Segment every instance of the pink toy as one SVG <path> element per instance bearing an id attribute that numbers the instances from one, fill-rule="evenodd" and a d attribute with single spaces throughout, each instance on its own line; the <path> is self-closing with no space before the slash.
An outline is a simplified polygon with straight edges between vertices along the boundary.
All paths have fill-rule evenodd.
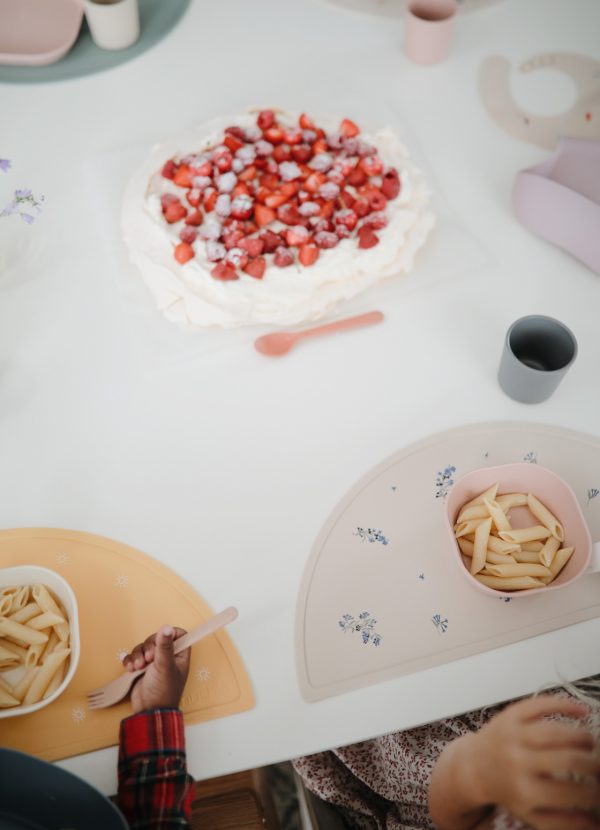
<path id="1" fill-rule="evenodd" d="M 0 0 L 0 64 L 31 66 L 48 65 L 61 59 L 73 46 L 78 36 L 83 17 L 83 8 L 79 0 Z"/>
<path id="2" fill-rule="evenodd" d="M 461 571 L 469 582 L 478 589 L 492 596 L 517 597 L 549 592 L 569 584 L 585 573 L 600 570 L 600 543 L 593 546 L 590 534 L 575 494 L 569 485 L 555 473 L 539 465 L 521 462 L 476 470 L 457 480 L 447 499 L 445 517 L 454 556 Z M 506 592 L 487 587 L 473 577 L 464 563 L 460 549 L 455 539 L 453 528 L 457 515 L 463 505 L 483 492 L 497 482 L 499 483 L 498 494 L 513 493 L 532 493 L 552 512 L 564 527 L 565 537 L 564 546 L 575 546 L 575 551 L 559 575 L 548 586 L 521 591 Z M 510 515 L 515 527 L 531 525 L 531 517 L 517 513 L 525 508 L 514 508 Z M 594 561 L 590 567 L 593 553 Z"/>
<path id="3" fill-rule="evenodd" d="M 600 273 L 600 140 L 562 137 L 554 154 L 544 162 L 517 174 L 513 190 L 513 204 L 517 217 L 532 232 L 566 250 L 596 272 Z"/>

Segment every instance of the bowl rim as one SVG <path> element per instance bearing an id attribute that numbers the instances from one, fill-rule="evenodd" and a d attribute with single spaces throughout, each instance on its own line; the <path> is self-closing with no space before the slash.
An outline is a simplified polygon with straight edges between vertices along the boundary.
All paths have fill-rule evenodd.
<path id="1" fill-rule="evenodd" d="M 577 574 L 573 576 L 563 583 L 557 584 L 551 583 L 547 586 L 534 588 L 524 591 L 504 591 L 484 585 L 477 580 L 473 576 L 465 566 L 460 549 L 454 535 L 453 524 L 450 514 L 450 505 L 455 489 L 459 483 L 463 483 L 476 474 L 487 472 L 492 474 L 496 471 L 522 469 L 531 469 L 531 462 L 519 461 L 486 467 L 482 467 L 472 470 L 457 478 L 449 496 L 446 500 L 444 514 L 446 527 L 451 538 L 455 560 L 471 585 L 490 596 L 513 598 L 523 596 L 531 596 L 541 592 L 545 593 L 565 587 L 583 575 L 590 563 L 592 551 L 592 538 L 580 505 L 574 491 L 568 482 L 552 470 L 536 463 L 535 468 L 556 481 L 567 490 L 573 501 L 577 514 L 586 537 L 586 552 L 584 556 L 584 563 Z"/>
<path id="2" fill-rule="evenodd" d="M 71 651 L 69 668 L 62 682 L 52 694 L 38 702 L 27 706 L 16 706 L 0 710 L 0 718 L 14 717 L 29 714 L 47 706 L 59 697 L 66 689 L 72 680 L 79 663 L 80 655 L 80 639 L 78 606 L 74 591 L 64 577 L 56 571 L 50 569 L 43 566 L 31 565 L 14 565 L 4 568 L 0 568 L 0 581 L 5 574 L 14 571 L 29 571 L 31 575 L 31 580 L 20 584 L 33 584 L 37 582 L 43 582 L 43 574 L 50 574 L 61 582 L 72 604 L 70 624 L 71 628 Z"/>

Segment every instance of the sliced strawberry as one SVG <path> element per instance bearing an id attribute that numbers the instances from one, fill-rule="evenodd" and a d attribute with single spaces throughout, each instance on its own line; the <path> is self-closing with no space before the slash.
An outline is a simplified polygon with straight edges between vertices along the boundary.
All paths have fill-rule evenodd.
<path id="1" fill-rule="evenodd" d="M 182 240 L 175 248 L 174 251 L 174 256 L 177 262 L 183 264 L 187 262 L 194 257 L 194 251 L 191 244 Z"/>
<path id="2" fill-rule="evenodd" d="M 296 225 L 285 232 L 285 235 L 288 246 L 293 247 L 298 247 L 305 244 L 308 240 L 309 234 L 308 230 L 302 225 Z"/>
<path id="3" fill-rule="evenodd" d="M 274 192 L 265 198 L 264 202 L 268 207 L 276 209 L 287 202 L 288 198 L 286 195 L 280 192 Z"/>
<path id="4" fill-rule="evenodd" d="M 244 142 L 230 134 L 225 134 L 223 141 L 224 145 L 228 147 L 228 148 L 232 153 L 236 153 L 240 148 L 244 146 Z"/>
<path id="5" fill-rule="evenodd" d="M 360 130 L 354 122 L 349 119 L 344 118 L 340 125 L 340 131 L 345 138 L 351 138 L 359 134 Z"/>
<path id="6" fill-rule="evenodd" d="M 272 127 L 275 123 L 275 113 L 271 110 L 264 110 L 259 113 L 257 120 L 257 126 L 263 131 Z"/>
<path id="7" fill-rule="evenodd" d="M 228 127 L 224 130 L 225 134 L 232 136 L 236 138 L 241 142 L 246 142 L 246 135 L 244 129 L 239 126 L 235 125 Z"/>
<path id="8" fill-rule="evenodd" d="M 196 188 L 191 188 L 186 194 L 186 199 L 192 207 L 198 207 L 202 201 L 202 194 L 200 190 Z"/>
<path id="9" fill-rule="evenodd" d="M 296 195 L 297 191 L 298 193 L 299 186 L 296 182 L 292 181 L 285 181 L 279 189 L 282 194 L 289 198 Z"/>
<path id="10" fill-rule="evenodd" d="M 383 193 L 375 188 L 374 187 L 368 195 L 368 200 L 371 211 L 381 211 L 385 209 L 387 202 L 387 200 Z"/>
<path id="11" fill-rule="evenodd" d="M 318 139 L 313 143 L 311 148 L 314 155 L 322 154 L 327 153 L 328 147 L 327 141 L 324 138 Z"/>
<path id="12" fill-rule="evenodd" d="M 302 141 L 302 131 L 298 128 L 290 128 L 285 130 L 284 131 L 284 140 L 287 144 L 292 145 L 299 145 Z"/>
<path id="13" fill-rule="evenodd" d="M 338 244 L 339 240 L 338 236 L 335 233 L 326 231 L 319 231 L 315 233 L 314 240 L 315 244 L 320 248 L 325 249 L 333 248 Z"/>
<path id="14" fill-rule="evenodd" d="M 256 178 L 257 174 L 257 169 L 255 165 L 251 165 L 248 167 L 239 174 L 238 179 L 243 182 L 251 181 Z"/>
<path id="15" fill-rule="evenodd" d="M 362 197 L 354 201 L 352 208 L 359 217 L 363 217 L 370 213 L 371 209 L 369 203 L 367 199 Z"/>
<path id="16" fill-rule="evenodd" d="M 359 168 L 362 169 L 367 176 L 375 176 L 380 175 L 383 170 L 383 162 L 376 156 L 366 156 L 359 161 Z"/>
<path id="17" fill-rule="evenodd" d="M 304 184 L 304 189 L 312 193 L 318 192 L 321 187 L 327 180 L 325 174 L 319 171 L 315 171 L 310 173 Z"/>
<path id="18" fill-rule="evenodd" d="M 244 231 L 246 235 L 250 235 L 255 233 L 259 230 L 257 226 L 252 220 L 248 220 L 243 223 L 244 225 Z"/>
<path id="19" fill-rule="evenodd" d="M 245 237 L 239 240 L 239 247 L 241 248 L 252 258 L 260 256 L 263 252 L 265 245 L 263 239 L 256 237 Z"/>
<path id="20" fill-rule="evenodd" d="M 273 157 L 269 157 L 264 160 L 264 172 L 272 174 L 279 174 L 279 169 L 278 164 Z"/>
<path id="21" fill-rule="evenodd" d="M 264 134 L 266 141 L 272 144 L 280 144 L 284 139 L 284 132 L 280 127 L 274 126 L 264 130 Z"/>
<path id="22" fill-rule="evenodd" d="M 358 232 L 358 248 L 365 249 L 373 247 L 379 243 L 379 239 L 369 224 L 366 224 L 361 227 Z"/>
<path id="23" fill-rule="evenodd" d="M 289 161 L 292 159 L 292 154 L 290 146 L 287 144 L 278 144 L 274 149 L 273 154 L 273 158 L 279 163 Z"/>
<path id="24" fill-rule="evenodd" d="M 239 243 L 244 237 L 244 232 L 237 230 L 231 231 L 227 230 L 222 237 L 224 246 L 228 250 L 234 249 L 239 247 Z"/>
<path id="25" fill-rule="evenodd" d="M 195 209 L 186 217 L 185 222 L 186 225 L 196 227 L 201 225 L 203 220 L 203 215 L 199 209 Z"/>
<path id="26" fill-rule="evenodd" d="M 263 173 L 259 178 L 259 183 L 261 187 L 265 187 L 271 190 L 277 190 L 281 182 L 279 176 L 275 174 L 271 173 Z"/>
<path id="27" fill-rule="evenodd" d="M 275 211 L 265 205 L 259 204 L 255 204 L 254 209 L 254 217 L 257 225 L 260 228 L 264 227 L 277 218 Z"/>
<path id="28" fill-rule="evenodd" d="M 248 219 L 252 215 L 254 206 L 253 201 L 250 195 L 244 193 L 236 196 L 233 200 L 231 206 L 231 214 L 235 219 L 244 220 Z"/>
<path id="29" fill-rule="evenodd" d="M 334 219 L 335 224 L 345 226 L 351 232 L 356 226 L 358 222 L 358 216 L 352 209 L 345 209 L 336 213 Z"/>
<path id="30" fill-rule="evenodd" d="M 259 239 L 264 243 L 264 253 L 273 253 L 283 242 L 283 238 L 278 234 L 268 229 L 260 232 Z"/>
<path id="31" fill-rule="evenodd" d="M 343 224 L 335 225 L 335 231 L 337 235 L 340 239 L 349 238 L 352 236 L 352 232 Z"/>
<path id="32" fill-rule="evenodd" d="M 335 203 L 332 201 L 324 201 L 321 206 L 319 216 L 324 219 L 330 219 L 334 213 L 335 207 Z"/>
<path id="33" fill-rule="evenodd" d="M 348 184 L 354 187 L 359 187 L 366 184 L 368 176 L 359 164 L 357 167 L 356 167 L 348 174 L 347 181 Z"/>
<path id="34" fill-rule="evenodd" d="M 197 239 L 198 231 L 194 228 L 186 225 L 182 228 L 180 232 L 179 237 L 182 242 L 186 242 L 191 244 Z"/>
<path id="35" fill-rule="evenodd" d="M 181 220 L 187 215 L 188 211 L 179 201 L 168 204 L 164 212 L 164 217 L 169 224 L 172 224 Z"/>
<path id="36" fill-rule="evenodd" d="M 314 222 L 314 229 L 315 233 L 324 231 L 329 232 L 334 232 L 334 225 L 330 220 L 326 219 L 318 219 L 318 221 Z"/>
<path id="37" fill-rule="evenodd" d="M 222 260 L 216 264 L 211 271 L 211 275 L 216 279 L 224 281 L 230 281 L 240 279 L 234 266 L 230 263 L 224 260 Z"/>
<path id="38" fill-rule="evenodd" d="M 181 164 L 174 175 L 173 180 L 175 184 L 181 187 L 192 187 L 192 180 L 196 174 L 190 166 Z"/>
<path id="39" fill-rule="evenodd" d="M 276 250 L 274 254 L 274 264 L 280 267 L 288 267 L 294 263 L 294 255 L 289 249 L 284 246 L 279 246 Z"/>
<path id="40" fill-rule="evenodd" d="M 262 279 L 266 269 L 266 260 L 261 256 L 257 256 L 254 258 L 250 259 L 243 269 L 244 272 L 257 279 Z"/>
<path id="41" fill-rule="evenodd" d="M 177 203 L 180 201 L 174 194 L 169 193 L 161 194 L 160 200 L 163 213 L 170 204 Z"/>
<path id="42" fill-rule="evenodd" d="M 251 194 L 250 187 L 244 182 L 238 182 L 234 188 L 232 192 L 232 197 L 234 198 L 241 195 L 246 195 L 250 196 Z"/>
<path id="43" fill-rule="evenodd" d="M 392 168 L 384 174 L 381 189 L 384 196 L 389 200 L 391 200 L 397 197 L 400 191 L 401 186 L 399 177 L 397 171 Z"/>
<path id="44" fill-rule="evenodd" d="M 203 204 L 205 211 L 210 212 L 214 210 L 219 193 L 213 188 L 208 188 L 204 191 Z"/>
<path id="45" fill-rule="evenodd" d="M 177 166 L 175 162 L 171 159 L 164 163 L 161 171 L 161 175 L 165 178 L 173 180 L 177 170 Z"/>
<path id="46" fill-rule="evenodd" d="M 193 169 L 196 176 L 212 177 L 213 171 L 213 166 L 210 161 L 206 160 L 196 167 L 192 165 L 192 169 Z"/>
<path id="47" fill-rule="evenodd" d="M 369 216 L 367 224 L 371 226 L 373 230 L 378 230 L 383 228 L 387 226 L 388 220 L 384 213 L 373 213 Z"/>
<path id="48" fill-rule="evenodd" d="M 229 249 L 225 259 L 237 268 L 243 269 L 248 264 L 249 258 L 246 252 L 237 246 L 233 248 Z"/>
<path id="49" fill-rule="evenodd" d="M 299 117 L 299 125 L 301 129 L 306 130 L 315 130 L 315 125 L 311 118 L 305 113 L 302 113 Z"/>
<path id="50" fill-rule="evenodd" d="M 212 156 L 214 164 L 221 173 L 224 173 L 230 171 L 232 167 L 233 157 L 229 149 L 223 145 L 220 145 L 213 150 Z"/>
<path id="51" fill-rule="evenodd" d="M 255 202 L 258 202 L 264 204 L 265 200 L 272 192 L 272 191 L 264 187 L 259 187 L 254 194 Z"/>
<path id="52" fill-rule="evenodd" d="M 206 243 L 206 252 L 208 260 L 212 262 L 217 262 L 225 258 L 226 252 L 225 246 L 222 243 L 215 240 L 208 240 Z"/>
<path id="53" fill-rule="evenodd" d="M 298 254 L 298 258 L 302 265 L 309 266 L 313 264 L 318 258 L 320 253 L 319 248 L 315 244 L 309 243 L 301 246 Z"/>
<path id="54" fill-rule="evenodd" d="M 313 154 L 311 147 L 307 144 L 299 144 L 291 148 L 291 153 L 293 160 L 299 163 L 304 163 L 308 162 L 312 158 Z"/>
<path id="55" fill-rule="evenodd" d="M 302 224 L 303 218 L 294 205 L 287 203 L 289 204 L 282 204 L 278 209 L 277 214 L 277 218 L 286 225 L 295 225 Z"/>
<path id="56" fill-rule="evenodd" d="M 339 197 L 339 201 L 343 204 L 344 208 L 350 209 L 353 207 L 355 200 L 353 196 L 344 188 L 342 188 Z"/>

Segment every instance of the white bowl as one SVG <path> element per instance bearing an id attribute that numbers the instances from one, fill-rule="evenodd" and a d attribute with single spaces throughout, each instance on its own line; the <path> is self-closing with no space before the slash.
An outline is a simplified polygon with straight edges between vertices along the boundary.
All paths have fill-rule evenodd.
<path id="1" fill-rule="evenodd" d="M 15 585 L 23 585 L 40 583 L 48 587 L 56 595 L 63 605 L 67 613 L 71 629 L 70 657 L 69 668 L 61 684 L 52 694 L 35 704 L 16 706 L 0 710 L 0 718 L 10 717 L 28 714 L 49 705 L 61 695 L 70 683 L 76 671 L 80 656 L 80 644 L 77 603 L 75 596 L 70 586 L 58 573 L 42 567 L 34 566 L 18 566 L 9 568 L 0 569 L 0 588 Z M 11 681 L 11 673 L 15 681 L 23 670 L 19 668 L 5 674 L 7 680 Z"/>

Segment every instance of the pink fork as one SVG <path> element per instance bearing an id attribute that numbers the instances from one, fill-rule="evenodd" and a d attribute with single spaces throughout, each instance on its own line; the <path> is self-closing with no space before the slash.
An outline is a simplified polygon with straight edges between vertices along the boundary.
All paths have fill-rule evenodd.
<path id="1" fill-rule="evenodd" d="M 146 667 L 132 672 L 126 672 L 107 684 L 89 692 L 87 696 L 89 709 L 95 709 L 106 708 L 115 704 L 124 698 L 128 693 L 136 679 L 145 673 Z M 182 651 L 228 624 L 237 618 L 238 614 L 237 609 L 233 607 L 229 607 L 194 629 L 174 641 L 174 653 L 176 654 Z"/>

